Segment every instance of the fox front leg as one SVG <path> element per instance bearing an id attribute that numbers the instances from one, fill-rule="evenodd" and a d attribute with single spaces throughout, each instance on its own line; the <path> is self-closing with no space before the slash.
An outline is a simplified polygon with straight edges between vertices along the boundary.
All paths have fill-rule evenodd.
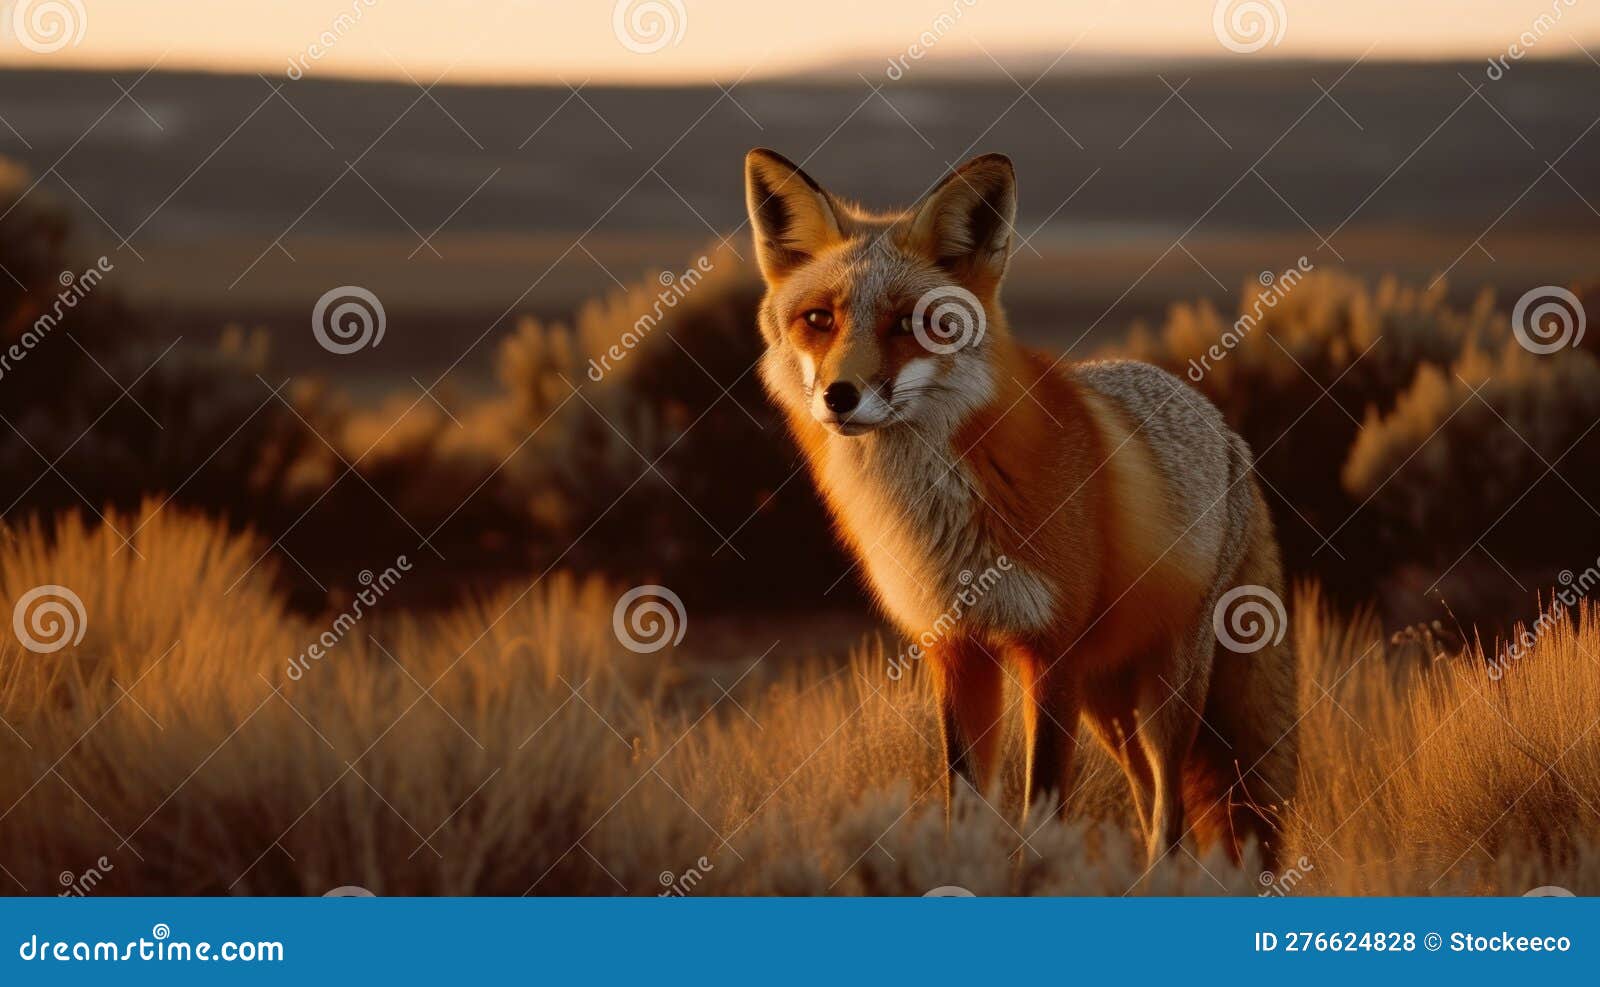
<path id="1" fill-rule="evenodd" d="M 999 749 L 1003 688 L 1003 672 L 997 660 L 970 641 L 954 639 L 939 643 L 929 654 L 940 721 L 943 750 L 946 764 L 945 791 L 946 819 L 949 824 L 958 777 L 982 794 L 994 775 Z"/>

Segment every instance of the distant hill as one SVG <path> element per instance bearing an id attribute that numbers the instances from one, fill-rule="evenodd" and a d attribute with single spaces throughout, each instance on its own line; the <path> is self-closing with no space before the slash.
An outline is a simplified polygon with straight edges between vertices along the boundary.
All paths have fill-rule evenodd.
<path id="1" fill-rule="evenodd" d="M 765 144 L 796 158 L 829 187 L 877 207 L 907 202 L 967 155 L 1003 150 L 1018 164 L 1023 236 L 1006 299 L 1022 332 L 1045 343 L 1117 333 L 1179 300 L 1205 296 L 1231 307 L 1241 282 L 1307 254 L 1315 263 L 1427 282 L 1447 269 L 1458 295 L 1488 283 L 1507 293 L 1599 272 L 1600 74 L 1589 62 L 1527 61 L 1491 82 L 1480 63 L 1125 62 L 1072 59 L 1076 69 L 1033 81 L 1049 60 L 1015 62 L 1013 75 L 914 63 L 895 81 L 878 65 L 840 63 L 799 77 L 746 82 L 735 87 L 469 86 L 273 78 L 185 73 L 0 72 L 0 152 L 41 176 L 35 190 L 76 214 L 78 233 L 117 261 L 117 289 L 158 312 L 167 331 L 197 336 L 232 321 L 273 328 L 276 354 L 289 369 L 321 366 L 304 318 L 329 287 L 358 283 L 380 294 L 405 342 L 359 368 L 402 380 L 413 360 L 451 365 L 480 334 L 505 332 L 520 313 L 563 316 L 587 299 L 683 265 L 721 234 L 746 239 L 740 165 L 747 148 Z M 483 381 L 493 345 L 475 345 L 456 371 Z"/>
<path id="2" fill-rule="evenodd" d="M 1591 125 L 1600 100 L 1600 73 L 1587 63 L 1529 61 L 1491 84 L 1478 63 L 1360 64 L 1311 112 L 1306 111 L 1346 68 L 1343 64 L 1289 63 L 1153 65 L 1045 78 L 1026 95 L 1005 77 L 918 77 L 916 65 L 897 83 L 862 65 L 881 97 L 850 73 L 739 85 L 727 99 L 712 85 L 665 88 L 463 87 L 441 84 L 428 95 L 410 84 L 276 79 L 281 98 L 260 77 L 152 73 L 107 114 L 136 74 L 0 72 L 0 114 L 16 132 L 0 127 L 0 151 L 42 171 L 54 163 L 70 185 L 122 234 L 142 225 L 134 244 L 166 236 L 279 233 L 304 210 L 301 233 L 429 232 L 447 219 L 454 232 L 706 231 L 731 228 L 742 220 L 738 165 L 747 147 L 767 143 L 799 159 L 824 180 L 876 204 L 896 203 L 962 155 L 1000 149 L 1016 159 L 1022 182 L 1022 222 L 1065 231 L 1183 230 L 1204 214 L 1203 230 L 1330 229 L 1344 222 L 1403 160 L 1405 164 L 1354 220 L 1481 229 Z M 1546 228 L 1596 220 L 1558 180 L 1530 192 L 1505 222 Z M 1579 140 L 1559 167 L 1568 176 L 1600 173 L 1600 137 Z M 348 164 L 373 188 L 317 200 Z M 1228 188 L 1270 146 L 1256 176 Z M 1086 192 L 1061 205 L 1092 174 Z M 1475 98 L 1462 76 L 1485 89 Z"/>

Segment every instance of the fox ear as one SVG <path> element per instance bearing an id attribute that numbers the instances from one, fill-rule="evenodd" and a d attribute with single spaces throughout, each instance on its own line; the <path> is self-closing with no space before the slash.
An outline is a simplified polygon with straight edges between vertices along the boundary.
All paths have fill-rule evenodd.
<path id="1" fill-rule="evenodd" d="M 745 193 L 760 267 L 767 281 L 776 281 L 814 256 L 827 245 L 843 238 L 831 197 L 814 181 L 790 161 L 770 150 L 758 147 L 747 154 L 745 162 Z"/>
<path id="2" fill-rule="evenodd" d="M 935 261 L 956 274 L 998 282 L 1008 264 L 1016 205 L 1015 171 L 1008 156 L 987 153 L 958 167 L 914 209 L 911 239 Z"/>

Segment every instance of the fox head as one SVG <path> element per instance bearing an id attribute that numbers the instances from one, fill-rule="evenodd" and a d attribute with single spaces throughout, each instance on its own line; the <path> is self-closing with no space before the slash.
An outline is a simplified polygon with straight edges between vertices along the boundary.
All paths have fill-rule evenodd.
<path id="1" fill-rule="evenodd" d="M 909 210 L 885 215 L 868 214 L 829 193 L 791 162 L 771 151 L 757 148 L 746 156 L 746 196 L 758 262 L 768 288 L 759 309 L 760 327 L 768 347 L 761 371 L 770 393 L 794 415 L 808 415 L 835 434 L 850 436 L 911 424 L 953 427 L 994 396 L 996 349 L 1007 334 L 997 294 L 1011 253 L 1016 191 L 1010 159 L 998 154 L 980 156 L 956 169 Z"/>

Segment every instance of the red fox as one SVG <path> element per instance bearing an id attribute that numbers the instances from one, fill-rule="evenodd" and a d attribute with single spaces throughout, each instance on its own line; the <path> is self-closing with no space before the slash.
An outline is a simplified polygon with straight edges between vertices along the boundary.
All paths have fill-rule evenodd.
<path id="1" fill-rule="evenodd" d="M 1254 475 L 1250 450 L 1203 395 L 1155 366 L 1123 361 L 1062 364 L 1013 340 L 998 295 L 1013 247 L 1016 184 L 1010 159 L 990 153 L 960 166 L 908 211 L 873 215 L 830 194 L 783 156 L 758 148 L 746 157 L 746 199 L 766 292 L 759 308 L 764 386 L 786 417 L 843 540 L 859 562 L 882 609 L 906 634 L 925 641 L 942 723 L 948 807 L 958 775 L 983 790 L 996 768 L 1007 675 L 1019 684 L 1025 755 L 1023 808 L 1049 798 L 1060 811 L 1071 792 L 1080 719 L 1120 765 L 1130 785 L 1152 867 L 1191 832 L 1201 847 L 1220 843 L 1236 862 L 1252 837 L 1270 865 L 1279 847 L 1282 814 L 1296 787 L 1296 670 L 1281 627 L 1258 646 L 1237 641 L 1224 625 L 1220 605 L 1245 590 L 1269 597 L 1281 625 L 1282 573 L 1272 522 Z M 951 620 L 950 599 L 999 560 L 1005 572 Z"/>

